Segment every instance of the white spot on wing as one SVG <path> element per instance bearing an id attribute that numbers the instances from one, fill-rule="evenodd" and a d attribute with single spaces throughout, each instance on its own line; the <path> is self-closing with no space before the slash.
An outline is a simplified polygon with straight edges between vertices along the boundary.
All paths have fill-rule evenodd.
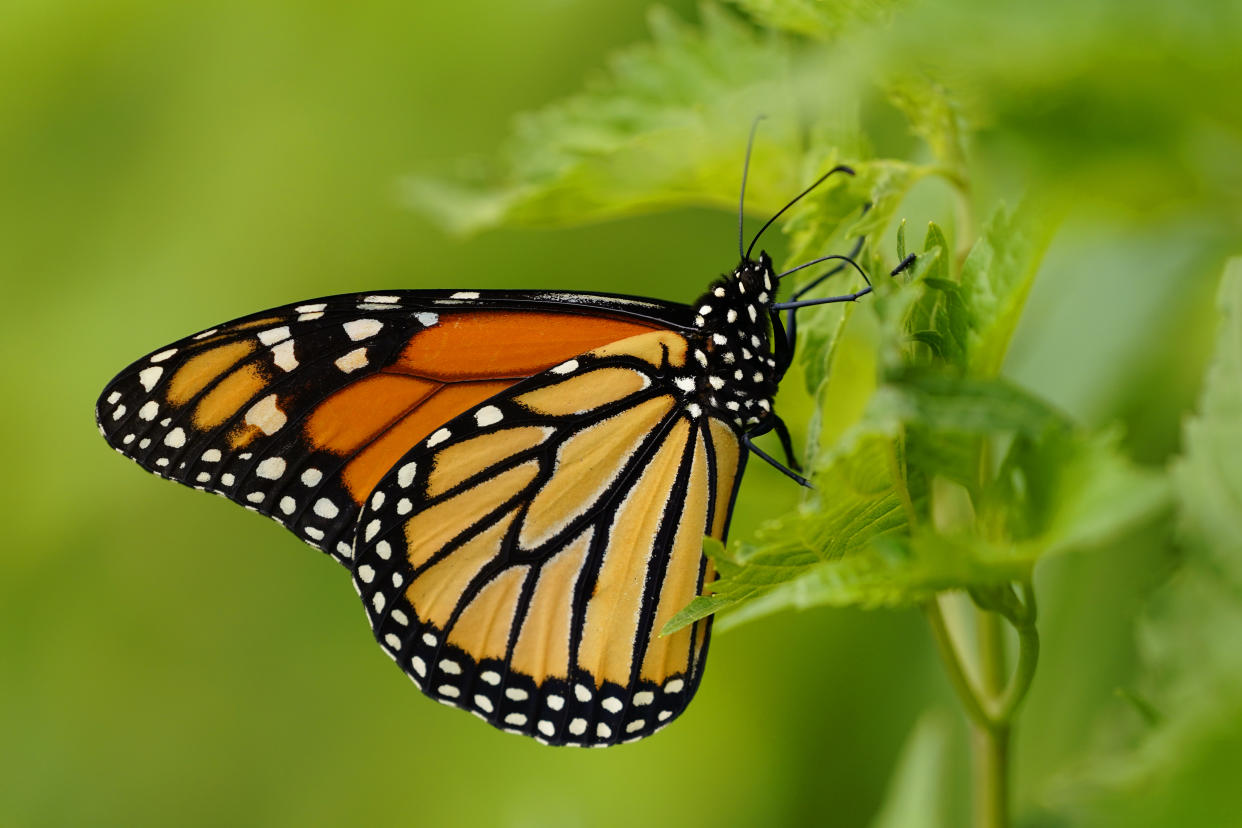
<path id="1" fill-rule="evenodd" d="M 164 361 L 176 353 L 178 349 L 174 348 L 171 348 L 160 352 L 150 357 L 150 361 L 154 363 Z"/>
<path id="2" fill-rule="evenodd" d="M 280 457 L 269 457 L 258 464 L 255 471 L 256 475 L 263 478 L 274 480 L 278 479 L 284 474 L 286 467 L 286 461 Z"/>
<path id="3" fill-rule="evenodd" d="M 315 514 L 325 519 L 331 519 L 336 517 L 339 513 L 339 509 L 333 502 L 326 498 L 321 498 L 314 503 L 313 510 Z"/>
<path id="4" fill-rule="evenodd" d="M 403 488 L 408 488 L 413 482 L 417 468 L 416 463 L 411 462 L 402 466 L 398 473 L 397 480 L 398 484 Z M 398 508 L 400 511 L 400 503 Z"/>
<path id="5" fill-rule="evenodd" d="M 323 478 L 321 471 L 315 468 L 308 468 L 302 473 L 300 478 L 303 484 L 309 487 L 313 487 L 319 484 Z"/>
<path id="6" fill-rule="evenodd" d="M 158 413 L 159 407 L 155 400 L 150 400 L 139 409 L 138 416 L 142 419 L 148 421 L 153 420 Z"/>
<path id="7" fill-rule="evenodd" d="M 447 440 L 451 437 L 451 431 L 446 428 L 440 428 L 429 437 L 426 444 L 429 447 L 433 447 Z"/>
<path id="8" fill-rule="evenodd" d="M 438 314 L 431 312 L 421 312 L 414 315 L 414 318 L 421 324 L 426 327 L 431 327 L 438 323 L 439 319 Z"/>
<path id="9" fill-rule="evenodd" d="M 480 295 L 478 292 L 472 291 L 459 291 L 450 295 L 450 298 L 455 299 L 478 299 Z"/>
<path id="10" fill-rule="evenodd" d="M 184 446 L 186 442 L 186 436 L 183 428 L 177 427 L 170 431 L 165 437 L 163 442 L 167 446 L 175 448 L 180 448 Z"/>
<path id="11" fill-rule="evenodd" d="M 279 343 L 271 348 L 274 363 L 280 368 L 287 372 L 297 368 L 299 364 L 294 352 L 294 346 L 295 344 L 293 339 L 288 339 Z"/>
<path id="12" fill-rule="evenodd" d="M 365 347 L 355 349 L 334 361 L 334 365 L 340 370 L 346 374 L 364 367 L 368 364 L 367 353 L 367 349 Z"/>
<path id="13" fill-rule="evenodd" d="M 489 426 L 501 421 L 503 415 L 499 408 L 489 405 L 481 408 L 475 413 L 476 423 L 481 427 Z"/>
<path id="14" fill-rule="evenodd" d="M 159 366 L 151 366 L 139 372 L 139 381 L 146 391 L 150 392 L 154 387 L 163 372 L 163 368 Z"/>
<path id="15" fill-rule="evenodd" d="M 272 345 L 287 339 L 290 337 L 290 331 L 287 325 L 262 331 L 257 335 L 259 340 L 265 345 Z"/>
<path id="16" fill-rule="evenodd" d="M 572 373 L 572 372 L 578 370 L 579 364 L 576 359 L 572 359 L 550 369 L 552 373 L 560 375 Z"/>
<path id="17" fill-rule="evenodd" d="M 287 421 L 286 415 L 277 407 L 277 394 L 269 394 L 247 410 L 245 417 L 245 423 L 256 427 L 269 436 L 279 430 Z"/>
<path id="18" fill-rule="evenodd" d="M 351 340 L 357 341 L 376 335 L 383 327 L 383 323 L 373 319 L 358 319 L 343 323 L 342 327 Z"/>

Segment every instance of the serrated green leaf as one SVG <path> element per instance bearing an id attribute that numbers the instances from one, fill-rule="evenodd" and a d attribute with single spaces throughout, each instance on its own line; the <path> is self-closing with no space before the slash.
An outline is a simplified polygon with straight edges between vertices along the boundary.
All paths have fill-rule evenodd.
<path id="1" fill-rule="evenodd" d="M 944 165 L 943 173 L 961 189 L 965 189 L 967 172 L 963 140 L 964 126 L 959 108 L 948 90 L 940 83 L 925 74 L 907 73 L 890 78 L 884 86 L 889 101 L 906 115 L 913 132 L 927 143 L 934 157 Z"/>
<path id="2" fill-rule="evenodd" d="M 963 264 L 960 285 L 969 313 L 968 367 L 973 373 L 992 377 L 999 372 L 1054 226 L 1053 219 L 1028 203 L 1017 211 L 998 210 L 987 223 L 979 240 L 974 246 Z"/>
<path id="3" fill-rule="evenodd" d="M 887 18 L 893 9 L 900 4 L 898 0 L 811 0 L 731 0 L 735 5 L 744 10 L 759 24 L 823 40 L 835 38 L 854 24 L 879 22 Z"/>
<path id="4" fill-rule="evenodd" d="M 1181 500 L 1182 531 L 1187 540 L 1212 558 L 1217 565 L 1230 572 L 1237 583 L 1242 584 L 1242 257 L 1228 262 L 1220 287 L 1218 302 L 1221 319 L 1216 353 L 1206 375 L 1198 416 L 1188 422 L 1185 428 L 1185 454 L 1174 466 L 1172 472 Z"/>
<path id="5" fill-rule="evenodd" d="M 1242 454 L 1242 258 L 1228 263 L 1217 296 L 1221 319 L 1214 356 L 1207 372 L 1196 416 L 1186 423 L 1184 453 L 1172 466 L 1171 477 L 1179 503 L 1179 534 L 1186 554 L 1179 572 L 1155 598 L 1141 628 L 1140 644 L 1150 683 L 1143 695 L 1162 714 L 1133 748 L 1097 757 L 1076 779 L 1078 789 L 1068 797 L 1094 826 L 1213 826 L 1231 824 L 1237 816 L 1236 771 L 1242 762 L 1242 533 L 1242 482 L 1236 461 Z"/>
<path id="6" fill-rule="evenodd" d="M 660 7 L 651 12 L 652 41 L 621 52 L 610 63 L 610 72 L 577 95 L 520 118 L 499 169 L 474 180 L 417 177 L 407 184 L 409 202 L 452 232 L 467 233 L 499 225 L 552 226 L 595 221 L 678 205 L 713 205 L 735 210 L 747 131 L 757 114 L 768 115 L 757 134 L 753 162 L 762 173 L 749 177 L 747 209 L 772 214 L 835 154 L 857 156 L 860 138 L 852 89 L 821 84 L 823 54 L 805 54 L 777 33 L 759 31 L 716 6 L 704 5 L 699 26 L 685 24 Z M 806 167 L 805 125 L 809 122 L 819 137 Z"/>
<path id="7" fill-rule="evenodd" d="M 929 254 L 935 251 L 939 251 L 934 268 L 927 273 L 927 278 L 948 281 L 951 277 L 949 265 L 951 258 L 951 249 L 941 228 L 934 222 L 929 222 L 923 247 L 924 253 Z"/>

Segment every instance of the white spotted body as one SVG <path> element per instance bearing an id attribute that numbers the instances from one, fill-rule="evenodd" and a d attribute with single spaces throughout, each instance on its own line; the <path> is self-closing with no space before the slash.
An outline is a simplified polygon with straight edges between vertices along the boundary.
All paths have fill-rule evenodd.
<path id="1" fill-rule="evenodd" d="M 772 350 L 771 306 L 774 300 L 776 277 L 769 257 L 762 253 L 758 261 L 744 260 L 732 273 L 717 280 L 695 304 L 695 334 L 688 337 L 695 348 L 694 355 L 700 371 L 688 403 L 732 423 L 741 431 L 749 431 L 771 418 L 773 400 L 783 369 Z"/>

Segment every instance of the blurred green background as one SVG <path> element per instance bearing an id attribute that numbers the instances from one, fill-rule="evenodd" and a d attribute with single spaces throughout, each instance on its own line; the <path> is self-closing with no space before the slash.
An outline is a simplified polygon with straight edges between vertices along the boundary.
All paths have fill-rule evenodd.
<path id="1" fill-rule="evenodd" d="M 97 391 L 134 357 L 196 329 L 268 306 L 330 293 L 383 288 L 520 286 L 615 290 L 687 301 L 734 261 L 734 220 L 726 211 L 686 209 L 562 231 L 500 230 L 455 242 L 401 204 L 400 181 L 410 173 L 440 174 L 465 155 L 490 156 L 509 132 L 514 114 L 577 91 L 611 51 L 647 37 L 646 0 L 417 3 L 216 2 L 10 0 L 0 7 L 0 340 L 4 344 L 3 425 L 7 538 L 0 576 L 0 825 L 31 825 L 737 825 L 870 824 L 907 736 L 925 710 L 947 711 L 953 820 L 966 802 L 965 731 L 919 614 L 826 610 L 780 615 L 717 637 L 704 684 L 685 717 L 653 739 L 605 751 L 553 749 L 501 733 L 424 698 L 377 651 L 344 571 L 266 520 L 143 473 L 108 450 L 91 422 Z M 1077 65 L 1003 79 L 1038 105 L 995 108 L 976 149 L 1000 174 L 978 184 L 987 197 L 1017 194 L 1031 177 L 1064 175 L 1085 194 L 1052 246 L 1006 371 L 1092 427 L 1119 421 L 1138 460 L 1162 465 L 1178 448 L 1180 418 L 1192 406 L 1212 336 L 1211 294 L 1224 257 L 1238 246 L 1237 96 L 1175 45 L 1188 30 L 1216 43 L 1232 36 L 1189 11 L 1165 44 L 1133 44 L 1134 52 L 1090 49 L 1092 31 L 1124 43 L 1138 24 L 1063 3 L 1047 14 L 1078 21 L 1063 37 L 1086 37 Z M 1074 825 L 1058 794 L 1073 766 L 1135 714 L 1114 692 L 1136 682 L 1134 619 L 1171 564 L 1163 537 L 1139 533 L 1093 555 L 1053 560 L 1039 569 L 1044 653 L 1016 746 L 1019 812 L 1025 825 Z M 1186 121 L 1157 134 L 1135 122 L 1132 144 L 1111 153 L 1118 113 L 1093 110 L 1091 92 L 1109 88 L 1117 60 L 1147 79 L 1118 98 L 1144 108 L 1142 84 L 1158 77 L 1162 106 L 1184 94 Z M 758 462 L 749 469 L 733 531 L 743 533 L 794 501 L 795 490 Z M 1027 21 L 989 16 L 974 34 L 1002 49 L 1025 42 Z M 1172 131 L 1199 124 L 1196 163 L 1160 154 Z M 878 146 L 908 146 L 904 123 L 877 120 Z M 1132 174 L 1162 157 L 1169 167 L 1146 181 Z M 693 2 L 669 3 L 681 18 L 696 19 Z M 912 198 L 913 227 L 929 218 Z M 1088 174 L 1063 162 L 1085 156 Z M 1196 121 L 1199 100 L 1216 109 Z"/>

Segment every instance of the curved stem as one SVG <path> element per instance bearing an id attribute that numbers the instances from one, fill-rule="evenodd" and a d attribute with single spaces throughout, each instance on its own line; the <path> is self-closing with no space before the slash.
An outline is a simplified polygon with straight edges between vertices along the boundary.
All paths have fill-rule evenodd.
<path id="1" fill-rule="evenodd" d="M 1032 683 L 1040 649 L 1040 640 L 1035 626 L 1036 608 L 1033 588 L 1028 580 L 1022 583 L 1025 610 L 1023 622 L 1015 625 L 1019 641 L 1017 664 L 1013 675 L 999 700 L 997 714 L 1000 719 L 1007 721 L 1011 720 L 1024 698 Z"/>
<path id="2" fill-rule="evenodd" d="M 1010 747 L 1014 717 L 1032 682 L 1040 648 L 1035 622 L 1037 616 L 1034 590 L 1030 579 L 1019 582 L 1023 600 L 1005 601 L 989 609 L 979 608 L 975 614 L 979 672 L 977 684 L 963 666 L 962 651 L 948 627 L 938 597 L 924 604 L 924 611 L 949 679 L 963 706 L 971 725 L 974 762 L 974 828 L 1008 828 L 1010 821 L 1009 807 Z M 1004 621 L 1014 626 L 1018 639 L 1017 663 L 1011 677 L 1006 673 Z"/>
<path id="3" fill-rule="evenodd" d="M 976 726 L 989 727 L 992 723 L 991 718 L 985 708 L 981 693 L 976 689 L 964 667 L 960 652 L 949 631 L 938 598 L 931 598 L 923 607 L 935 642 L 950 681 L 962 704 L 967 715 Z"/>

